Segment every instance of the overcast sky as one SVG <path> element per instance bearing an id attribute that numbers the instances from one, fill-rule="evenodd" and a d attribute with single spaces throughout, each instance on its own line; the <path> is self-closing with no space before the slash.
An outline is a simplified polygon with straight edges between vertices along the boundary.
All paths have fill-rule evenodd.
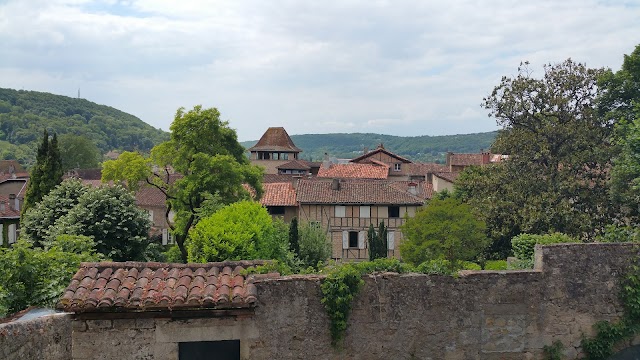
<path id="1" fill-rule="evenodd" d="M 155 126 L 167 131 L 177 108 L 198 105 L 217 107 L 242 140 L 258 139 L 268 126 L 284 126 L 290 134 L 350 132 L 371 132 L 398 135 L 437 135 L 495 131 L 496 123 L 479 104 L 504 75 L 514 75 L 520 62 L 528 60 L 538 76 L 544 63 L 558 63 L 569 57 L 593 67 L 620 68 L 624 54 L 629 54 L 640 41 L 640 1 L 555 0 L 521 1 L 493 0 L 482 1 L 370 0 L 309 1 L 297 0 L 122 0 L 0 0 L 0 87 L 48 92 L 75 97 L 79 87 L 82 98 L 128 112 Z"/>

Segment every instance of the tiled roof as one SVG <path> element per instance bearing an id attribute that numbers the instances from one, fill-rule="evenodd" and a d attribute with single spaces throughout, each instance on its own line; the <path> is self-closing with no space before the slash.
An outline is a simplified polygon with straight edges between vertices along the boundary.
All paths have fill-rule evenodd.
<path id="1" fill-rule="evenodd" d="M 415 196 L 416 196 L 424 200 L 430 199 L 433 194 L 433 185 L 428 183 L 425 181 L 418 181 L 420 182 L 412 181 L 395 181 L 390 183 L 391 186 L 401 191 L 410 193 L 410 187 L 415 185 Z"/>
<path id="2" fill-rule="evenodd" d="M 333 164 L 328 168 L 320 167 L 317 177 L 327 178 L 349 178 L 372 179 L 385 179 L 388 177 L 389 167 L 380 165 L 370 164 L 349 163 L 347 164 Z"/>
<path id="3" fill-rule="evenodd" d="M 392 186 L 392 182 L 374 180 L 364 181 L 360 180 L 344 181 L 340 181 L 339 190 L 332 190 L 332 181 L 303 180 L 298 181 L 297 194 L 297 200 L 299 203 L 320 204 L 423 204 L 423 199 Z"/>
<path id="4" fill-rule="evenodd" d="M 310 170 L 311 167 L 308 165 L 306 161 L 302 160 L 293 160 L 291 161 L 281 165 L 277 166 L 277 169 L 282 170 L 290 169 L 293 170 Z"/>
<path id="5" fill-rule="evenodd" d="M 429 173 L 444 172 L 449 171 L 449 167 L 447 165 L 432 163 L 413 163 L 407 165 L 405 172 L 410 175 L 425 175 Z"/>
<path id="6" fill-rule="evenodd" d="M 276 183 L 291 182 L 293 177 L 297 176 L 301 176 L 298 174 L 264 174 L 263 177 L 263 184 L 270 183 Z"/>
<path id="7" fill-rule="evenodd" d="M 457 179 L 460 174 L 460 172 L 443 172 L 439 173 L 435 173 L 434 175 L 436 176 L 452 183 Z"/>
<path id="8" fill-rule="evenodd" d="M 149 185 L 144 185 L 139 188 L 135 195 L 136 201 L 136 205 L 141 206 L 147 206 L 164 207 L 166 204 L 166 196 L 160 190 L 153 186 Z"/>
<path id="9" fill-rule="evenodd" d="M 93 168 L 91 169 L 73 169 L 67 172 L 62 178 L 78 178 L 86 180 L 101 180 L 101 168 Z"/>
<path id="10" fill-rule="evenodd" d="M 449 161 L 451 165 L 467 166 L 474 165 L 483 165 L 483 153 L 461 154 L 463 153 L 457 154 L 454 153 L 450 155 Z"/>
<path id="11" fill-rule="evenodd" d="M 264 192 L 263 196 L 260 200 L 260 203 L 265 206 L 297 206 L 296 197 L 296 192 L 290 181 L 285 183 L 267 183 L 263 184 Z"/>
<path id="12" fill-rule="evenodd" d="M 15 210 L 14 207 L 15 205 L 10 203 L 9 195 L 4 195 L 0 194 L 0 218 L 5 218 L 5 219 L 9 218 L 11 219 L 20 218 L 20 210 Z M 20 203 L 22 204 L 22 200 Z"/>
<path id="13" fill-rule="evenodd" d="M 116 311 L 175 310 L 198 309 L 227 309 L 253 307 L 257 300 L 257 291 L 252 279 L 241 275 L 241 270 L 265 263 L 262 261 L 238 261 L 230 262 L 199 264 L 183 264 L 127 262 L 121 263 L 110 262 L 94 263 L 82 263 L 56 306 L 60 310 L 79 313 L 85 312 Z"/>
<path id="14" fill-rule="evenodd" d="M 3 173 L 24 173 L 25 171 L 23 167 L 21 166 L 17 160 L 0 160 L 0 174 Z"/>
<path id="15" fill-rule="evenodd" d="M 283 127 L 269 127 L 267 130 L 256 144 L 247 150 L 250 151 L 278 151 L 301 152 L 302 150 L 296 147 L 286 131 Z"/>
<path id="16" fill-rule="evenodd" d="M 412 161 L 391 152 L 387 150 L 382 146 L 378 146 L 378 148 L 351 160 L 351 162 L 360 162 L 376 154 L 381 152 L 398 160 L 404 163 L 411 163 Z"/>

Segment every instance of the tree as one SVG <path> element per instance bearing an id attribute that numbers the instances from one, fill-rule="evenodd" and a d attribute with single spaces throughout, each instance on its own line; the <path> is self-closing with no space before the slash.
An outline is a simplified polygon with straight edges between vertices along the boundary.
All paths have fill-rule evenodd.
<path id="1" fill-rule="evenodd" d="M 21 237 L 32 242 L 37 246 L 47 246 L 60 235 L 78 235 L 92 237 L 98 252 L 115 261 L 137 260 L 141 261 L 146 260 L 145 251 L 149 243 L 147 238 L 149 227 L 148 215 L 136 206 L 135 199 L 131 193 L 120 186 L 94 188 L 82 185 L 80 181 L 75 179 L 69 179 L 64 181 L 33 208 L 24 213 L 24 224 Z"/>
<path id="2" fill-rule="evenodd" d="M 378 258 L 387 258 L 387 229 L 384 224 L 384 222 L 380 222 L 378 230 L 377 232 L 371 223 L 367 235 L 368 236 L 369 250 L 369 256 L 370 262 Z"/>
<path id="3" fill-rule="evenodd" d="M 81 262 L 93 262 L 102 260 L 105 258 L 96 252 L 95 245 L 91 238 L 82 236 L 61 236 L 53 240 L 45 249 L 35 247 L 28 241 L 20 240 L 10 248 L 0 248 L 0 301 L 0 316 L 19 311 L 29 306 L 52 307 L 72 279 Z"/>
<path id="4" fill-rule="evenodd" d="M 107 180 L 113 180 L 133 192 L 137 191 L 140 185 L 141 179 L 145 179 L 152 175 L 149 160 L 144 158 L 140 153 L 125 151 L 119 155 L 118 159 L 105 161 L 102 168 L 102 176 L 103 182 Z"/>
<path id="5" fill-rule="evenodd" d="M 286 226 L 283 222 L 274 222 L 265 208 L 258 203 L 250 201 L 242 201 L 226 206 L 211 216 L 201 219 L 198 223 L 190 232 L 187 246 L 189 262 L 212 262 L 230 260 L 271 259 L 286 261 L 289 247 Z"/>
<path id="6" fill-rule="evenodd" d="M 428 204 L 418 211 L 414 217 L 407 219 L 401 229 L 405 239 L 400 246 L 401 255 L 404 260 L 414 265 L 418 265 L 426 261 L 438 259 L 446 259 L 453 266 L 462 261 L 472 261 L 478 259 L 489 243 L 485 234 L 486 228 L 483 222 L 476 219 L 470 206 L 453 197 L 449 197 L 442 200 L 437 198 L 431 199 Z"/>
<path id="7" fill-rule="evenodd" d="M 251 195 L 244 185 L 251 188 L 257 200 L 262 194 L 263 190 L 261 184 L 262 172 L 260 168 L 249 164 L 244 148 L 238 143 L 236 132 L 228 126 L 228 123 L 220 120 L 220 114 L 216 108 L 204 109 L 199 105 L 187 112 L 182 108 L 178 110 L 170 128 L 171 136 L 170 140 L 154 147 L 151 152 L 151 162 L 163 171 L 148 172 L 146 178 L 140 178 L 163 192 L 167 199 L 167 210 L 165 215 L 182 255 L 183 261 L 187 261 L 187 251 L 185 243 L 189 230 L 199 222 L 201 209 L 207 201 L 213 198 L 222 205 L 229 204 L 242 200 L 250 199 Z M 145 161 L 136 161 L 137 165 L 131 161 L 117 159 L 115 165 L 129 167 L 134 174 L 144 174 L 140 168 L 150 166 L 141 164 Z M 103 174 L 102 181 L 117 180 L 125 180 L 108 172 Z M 168 217 L 171 211 L 175 212 L 174 222 Z M 127 179 L 128 184 L 133 184 L 139 179 Z M 142 155 L 137 154 L 135 159 L 141 159 Z M 173 169 L 177 174 L 171 175 Z"/>
<path id="8" fill-rule="evenodd" d="M 320 226 L 314 223 L 304 222 L 299 224 L 299 228 L 300 252 L 299 257 L 304 267 L 309 267 L 318 268 L 318 264 L 326 262 L 331 256 L 331 244 L 327 232 Z"/>
<path id="9" fill-rule="evenodd" d="M 640 45 L 638 45 L 632 54 L 624 56 L 622 68 L 618 72 L 607 71 L 600 79 L 599 84 L 604 90 L 598 100 L 599 109 L 603 117 L 617 121 L 616 134 L 617 143 L 621 146 L 621 153 L 614 161 L 611 173 L 611 196 L 613 201 L 621 206 L 621 210 L 623 214 L 622 221 L 628 225 L 636 225 L 640 223 L 640 209 L 638 205 L 640 201 Z"/>
<path id="10" fill-rule="evenodd" d="M 294 217 L 291 222 L 289 228 L 289 239 L 290 249 L 296 256 L 300 257 L 300 248 L 299 239 L 298 222 L 297 217 Z"/>
<path id="11" fill-rule="evenodd" d="M 494 240 L 506 247 L 499 249 L 503 254 L 509 250 L 508 239 L 520 232 L 539 234 L 561 232 L 585 239 L 592 239 L 616 215 L 617 210 L 609 204 L 607 192 L 607 170 L 616 147 L 612 146 L 613 122 L 598 115 L 595 105 L 598 92 L 597 79 L 604 73 L 604 69 L 591 69 L 570 59 L 558 64 L 545 66 L 543 78 L 539 79 L 533 77 L 527 63 L 521 65 L 515 78 L 504 77 L 482 104 L 503 128 L 491 151 L 510 155 L 508 160 L 489 169 L 471 169 L 457 180 L 457 187 L 462 199 L 472 205 L 487 223 Z"/>
<path id="12" fill-rule="evenodd" d="M 30 179 L 26 194 L 22 212 L 23 213 L 38 202 L 56 186 L 62 181 L 63 170 L 58 147 L 57 135 L 54 133 L 52 139 L 49 139 L 49 134 L 45 128 L 43 136 L 42 142 L 38 148 L 36 162 L 30 174 Z"/>
<path id="13" fill-rule="evenodd" d="M 60 151 L 63 171 L 67 171 L 76 168 L 80 169 L 97 168 L 99 165 L 101 155 L 97 146 L 90 140 L 86 137 L 72 134 L 65 134 L 60 136 Z"/>

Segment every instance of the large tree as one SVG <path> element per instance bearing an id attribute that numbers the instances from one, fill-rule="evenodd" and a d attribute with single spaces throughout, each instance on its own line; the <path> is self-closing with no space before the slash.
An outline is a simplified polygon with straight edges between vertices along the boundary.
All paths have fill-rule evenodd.
<path id="1" fill-rule="evenodd" d="M 60 136 L 60 151 L 63 170 L 65 171 L 76 168 L 81 169 L 96 168 L 99 166 L 101 154 L 96 144 L 86 137 L 72 134 L 65 134 Z"/>
<path id="2" fill-rule="evenodd" d="M 604 73 L 604 69 L 591 69 L 570 59 L 561 63 L 545 66 L 542 78 L 535 78 L 527 63 L 522 64 L 515 78 L 504 77 L 482 104 L 503 128 L 491 150 L 509 155 L 509 159 L 496 169 L 474 170 L 458 179 L 458 192 L 483 215 L 495 240 L 508 247 L 508 237 L 523 232 L 538 234 L 561 232 L 591 240 L 609 222 L 616 212 L 609 204 L 607 193 L 608 168 L 616 147 L 612 145 L 613 121 L 598 115 L 595 105 L 598 93 L 597 80 Z"/>
<path id="3" fill-rule="evenodd" d="M 485 234 L 485 224 L 475 217 L 470 206 L 453 197 L 447 197 L 443 199 L 437 197 L 430 200 L 428 204 L 419 210 L 413 218 L 408 218 L 401 228 L 404 238 L 400 246 L 401 255 L 404 260 L 414 265 L 418 265 L 426 261 L 441 259 L 448 260 L 452 267 L 461 261 L 476 261 L 482 254 L 488 244 L 488 240 Z"/>
<path id="4" fill-rule="evenodd" d="M 162 191 L 167 199 L 166 217 L 182 255 L 183 260 L 187 261 L 187 252 L 185 242 L 189 230 L 199 221 L 201 209 L 211 201 L 227 204 L 250 198 L 250 194 L 245 185 L 251 188 L 257 198 L 261 197 L 263 190 L 261 184 L 262 170 L 255 166 L 250 165 L 245 153 L 245 149 L 238 143 L 236 132 L 230 128 L 228 122 L 220 120 L 220 114 L 216 108 L 203 109 L 200 105 L 189 111 L 179 108 L 170 129 L 171 133 L 170 140 L 154 147 L 151 152 L 151 161 L 158 171 L 150 171 L 139 153 L 135 159 L 126 160 L 116 159 L 113 168 L 128 167 L 136 174 L 146 174 L 136 179 L 126 179 L 131 184 L 141 179 Z M 103 181 L 124 179 L 109 171 L 105 171 L 103 175 Z M 105 170 L 110 166 L 107 161 L 104 166 Z M 147 167 L 146 172 L 138 170 L 143 167 Z M 138 164 L 133 168 L 132 163 Z M 169 216 L 173 211 L 174 217 Z"/>
<path id="5" fill-rule="evenodd" d="M 58 144 L 57 135 L 54 133 L 51 139 L 45 128 L 43 135 L 42 141 L 38 148 L 36 162 L 31 171 L 29 185 L 25 197 L 23 208 L 23 213 L 28 209 L 36 204 L 56 186 L 62 181 L 63 170 Z"/>

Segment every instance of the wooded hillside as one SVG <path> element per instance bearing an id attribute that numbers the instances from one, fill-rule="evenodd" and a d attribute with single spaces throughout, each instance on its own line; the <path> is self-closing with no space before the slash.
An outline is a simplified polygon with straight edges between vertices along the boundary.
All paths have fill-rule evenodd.
<path id="1" fill-rule="evenodd" d="M 364 148 L 371 150 L 375 149 L 382 142 L 385 148 L 397 154 L 415 161 L 430 162 L 444 162 L 446 152 L 469 153 L 476 153 L 490 148 L 498 132 L 492 132 L 458 135 L 405 137 L 370 133 L 336 134 L 317 134 L 291 135 L 294 144 L 303 150 L 301 157 L 308 160 L 321 161 L 325 152 L 332 157 L 343 158 L 352 158 L 363 153 Z M 249 141 L 240 143 L 247 148 L 252 146 L 258 141 Z"/>
<path id="2" fill-rule="evenodd" d="M 41 92 L 7 89 L 0 88 L 0 159 L 17 159 L 28 168 L 34 161 L 37 144 L 45 128 L 51 133 L 54 132 L 60 135 L 69 133 L 86 137 L 96 144 L 103 154 L 111 150 L 133 150 L 148 151 L 155 145 L 168 139 L 168 134 L 145 123 L 137 117 L 108 106 L 96 104 L 87 100 Z"/>

